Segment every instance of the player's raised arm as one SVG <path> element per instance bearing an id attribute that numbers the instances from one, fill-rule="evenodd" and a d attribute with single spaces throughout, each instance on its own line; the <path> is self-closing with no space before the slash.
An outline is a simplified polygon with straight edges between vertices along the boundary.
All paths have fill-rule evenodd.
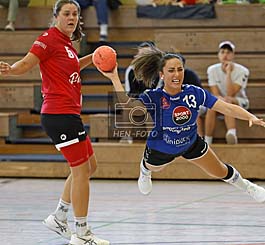
<path id="1" fill-rule="evenodd" d="M 118 65 L 116 59 L 116 51 L 110 47 L 106 46 L 102 46 L 100 47 L 94 51 L 92 59 L 94 64 L 101 73 L 112 81 L 114 88 L 117 93 L 116 94 L 120 103 L 128 103 L 128 106 L 132 107 L 139 106 L 144 108 L 141 112 L 145 111 L 145 107 L 143 103 L 141 101 L 137 100 L 130 100 L 130 98 L 126 93 L 122 84 L 119 77 L 118 70 Z"/>

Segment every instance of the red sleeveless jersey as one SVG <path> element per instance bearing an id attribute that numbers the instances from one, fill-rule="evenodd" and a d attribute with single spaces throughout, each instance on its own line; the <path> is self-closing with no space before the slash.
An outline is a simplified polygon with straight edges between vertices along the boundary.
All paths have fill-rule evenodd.
<path id="1" fill-rule="evenodd" d="M 31 47 L 30 52 L 37 56 L 40 60 L 39 64 L 42 80 L 42 92 L 44 101 L 42 106 L 41 113 L 54 114 L 80 114 L 82 101 L 81 92 L 81 85 L 79 61 L 76 50 L 73 48 L 72 43 L 69 37 L 65 35 L 56 28 L 52 27 L 37 38 Z"/>

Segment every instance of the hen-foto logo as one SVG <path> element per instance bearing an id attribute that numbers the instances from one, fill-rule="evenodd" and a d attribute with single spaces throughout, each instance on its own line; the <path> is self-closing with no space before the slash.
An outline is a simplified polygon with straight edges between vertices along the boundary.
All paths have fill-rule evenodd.
<path id="1" fill-rule="evenodd" d="M 164 97 L 161 98 L 162 102 L 162 108 L 164 109 L 168 109 L 170 106 L 170 102 Z"/>
<path id="2" fill-rule="evenodd" d="M 172 119 L 176 125 L 182 125 L 190 121 L 192 115 L 190 110 L 187 107 L 183 106 L 179 106 L 175 108 L 174 109 L 172 115 Z"/>

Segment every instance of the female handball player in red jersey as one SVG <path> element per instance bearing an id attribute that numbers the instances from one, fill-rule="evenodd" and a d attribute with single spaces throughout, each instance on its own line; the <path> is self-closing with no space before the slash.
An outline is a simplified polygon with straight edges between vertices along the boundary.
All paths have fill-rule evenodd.
<path id="1" fill-rule="evenodd" d="M 55 145 L 58 150 L 60 150 L 69 164 L 71 172 L 65 183 L 63 192 L 55 212 L 47 217 L 43 223 L 50 229 L 58 233 L 63 237 L 70 240 L 70 245 L 96 244 L 94 245 L 109 245 L 108 241 L 96 237 L 90 230 L 87 224 L 87 218 L 89 198 L 89 180 L 91 175 L 95 172 L 97 163 L 90 140 L 87 135 L 80 117 L 81 107 L 82 102 L 81 97 L 81 87 L 80 70 L 93 63 L 91 54 L 78 59 L 77 53 L 72 44 L 72 41 L 80 41 L 82 34 L 80 24 L 80 8 L 78 3 L 73 0 L 58 0 L 55 4 L 53 12 L 54 18 L 54 22 L 50 28 L 38 37 L 25 57 L 18 61 L 12 65 L 4 62 L 0 62 L 0 74 L 5 76 L 12 75 L 21 75 L 31 70 L 34 66 L 39 65 L 42 79 L 42 84 L 43 104 L 41 110 L 41 122 L 44 129 Z M 67 222 L 67 213 L 71 202 L 72 204 L 75 218 L 75 233 L 72 233 Z"/>

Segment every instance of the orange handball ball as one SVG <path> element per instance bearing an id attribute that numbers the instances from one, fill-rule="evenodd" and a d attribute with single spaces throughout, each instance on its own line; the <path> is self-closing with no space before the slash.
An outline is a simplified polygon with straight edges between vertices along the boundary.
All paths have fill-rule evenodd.
<path id="1" fill-rule="evenodd" d="M 99 47 L 93 52 L 92 59 L 92 60 L 95 66 L 104 72 L 109 72 L 113 70 L 115 68 L 117 60 L 116 59 L 116 51 L 112 48 L 108 46 L 104 45 Z"/>

